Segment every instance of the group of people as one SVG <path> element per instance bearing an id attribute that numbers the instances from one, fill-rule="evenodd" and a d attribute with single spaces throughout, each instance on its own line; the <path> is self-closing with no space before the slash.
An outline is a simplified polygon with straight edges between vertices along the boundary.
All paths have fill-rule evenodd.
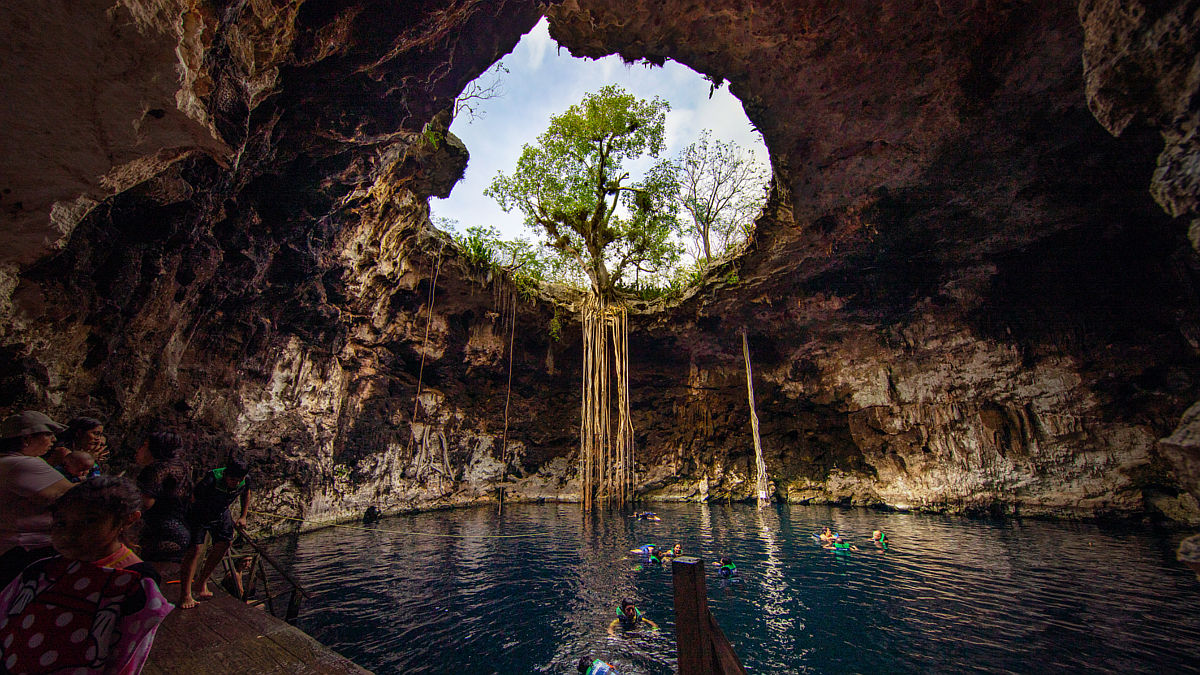
<path id="1" fill-rule="evenodd" d="M 823 548 L 839 553 L 843 553 L 851 551 L 859 551 L 858 547 L 843 538 L 839 533 L 835 533 L 830 527 L 826 526 L 819 535 L 814 535 L 815 539 L 821 543 Z M 887 551 L 890 545 L 890 541 L 885 533 L 880 530 L 874 530 L 870 541 L 878 550 Z"/>
<path id="2" fill-rule="evenodd" d="M 246 463 L 234 457 L 193 484 L 190 467 L 181 458 L 181 436 L 168 431 L 154 431 L 143 440 L 135 452 L 136 480 L 107 473 L 108 446 L 100 420 L 80 417 L 63 426 L 38 411 L 25 411 L 0 421 L 0 547 L 0 669 L 4 672 L 46 672 L 70 669 L 137 673 L 146 662 L 157 626 L 173 608 L 161 590 L 160 573 L 153 563 L 181 563 L 178 606 L 185 609 L 212 595 L 206 583 L 232 541 L 235 527 L 244 526 L 251 500 Z M 197 569 L 206 534 L 214 543 L 203 566 Z M 235 524 L 229 506 L 241 499 L 241 516 Z"/>

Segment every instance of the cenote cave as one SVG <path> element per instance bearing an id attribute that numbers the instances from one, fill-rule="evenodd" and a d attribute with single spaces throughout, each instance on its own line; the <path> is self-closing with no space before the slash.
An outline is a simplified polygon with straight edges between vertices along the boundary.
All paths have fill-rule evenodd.
<path id="1" fill-rule="evenodd" d="M 206 672 L 174 636 L 210 639 L 210 672 L 575 673 L 580 657 L 608 660 L 619 673 L 735 672 L 685 664 L 678 561 L 657 568 L 633 549 L 678 544 L 704 566 L 710 612 L 747 672 L 1196 672 L 1200 657 L 1200 115 L 1200 0 L 628 0 L 12 0 L 1 9 L 0 412 L 103 419 L 110 449 L 103 471 L 133 476 L 142 439 L 165 428 L 183 437 L 183 460 L 198 472 L 219 466 L 232 449 L 248 463 L 254 492 L 248 527 L 279 588 L 286 573 L 307 589 L 296 626 L 325 645 L 255 609 L 239 628 L 212 617 L 217 600 L 167 614 L 145 672 Z M 482 263 L 432 222 L 430 202 L 454 191 L 475 151 L 450 132 L 456 100 L 542 20 L 557 48 L 577 58 L 685 66 L 735 96 L 769 151 L 769 186 L 747 239 L 671 295 L 634 296 L 589 270 L 593 294 L 554 283 L 523 283 L 506 267 Z M 660 628 L 632 636 L 605 632 L 627 596 Z M 628 193 L 634 219 L 650 200 L 612 176 L 596 182 L 600 196 Z M 812 536 L 829 526 L 857 548 L 832 551 Z M 278 635 L 276 661 L 260 660 L 262 636 Z M 737 583 L 717 574 L 723 556 L 737 563 Z M 885 550 L 870 540 L 876 529 L 892 538 Z"/>

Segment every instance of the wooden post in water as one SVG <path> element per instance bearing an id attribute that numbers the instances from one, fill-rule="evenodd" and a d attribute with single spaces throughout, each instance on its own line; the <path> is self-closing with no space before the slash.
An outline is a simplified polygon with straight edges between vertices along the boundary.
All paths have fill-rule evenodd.
<path id="1" fill-rule="evenodd" d="M 680 556 L 672 562 L 678 667 L 678 675 L 745 675 L 745 671 L 736 654 L 709 610 L 707 603 L 704 562 L 701 558 L 690 556 Z"/>

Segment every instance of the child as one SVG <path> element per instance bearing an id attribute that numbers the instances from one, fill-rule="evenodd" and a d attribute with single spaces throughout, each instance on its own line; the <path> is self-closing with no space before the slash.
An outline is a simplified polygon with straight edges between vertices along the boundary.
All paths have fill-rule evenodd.
<path id="1" fill-rule="evenodd" d="M 180 606 L 183 610 L 195 607 L 198 599 L 206 599 L 213 596 L 207 587 L 207 580 L 227 551 L 234 536 L 234 528 L 242 529 L 245 525 L 251 499 L 251 494 L 247 481 L 248 469 L 242 461 L 231 458 L 224 467 L 213 470 L 195 487 L 192 504 L 188 517 L 188 523 L 191 530 L 191 543 L 183 562 L 181 578 Z M 212 535 L 213 545 L 197 577 L 196 569 L 206 532 Z M 241 497 L 241 514 L 235 524 L 228 508 Z"/>
<path id="2" fill-rule="evenodd" d="M 146 660 L 159 624 L 172 608 L 157 587 L 158 574 L 126 545 L 140 516 L 141 496 L 131 480 L 105 475 L 85 480 L 53 504 L 51 539 L 60 555 L 42 559 L 28 566 L 0 595 L 0 662 L 7 672 L 72 672 L 139 673 Z"/>
<path id="3" fill-rule="evenodd" d="M 652 630 L 659 630 L 656 623 L 644 617 L 643 613 L 637 609 L 633 599 L 626 598 L 621 601 L 618 617 L 611 622 L 608 627 L 608 632 L 610 636 L 615 636 L 615 628 L 619 623 L 625 631 L 630 631 L 639 629 L 643 623 L 648 625 Z"/>
<path id="4" fill-rule="evenodd" d="M 94 458 L 90 453 L 82 451 L 71 451 L 66 455 L 61 465 L 54 467 L 73 483 L 79 483 L 86 478 L 90 477 L 94 468 L 96 463 Z"/>

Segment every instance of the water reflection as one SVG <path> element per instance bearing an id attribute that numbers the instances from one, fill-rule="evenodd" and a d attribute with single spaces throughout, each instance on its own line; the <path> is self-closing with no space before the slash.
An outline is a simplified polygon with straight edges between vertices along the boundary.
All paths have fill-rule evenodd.
<path id="1" fill-rule="evenodd" d="M 709 564 L 709 603 L 750 672 L 1197 672 L 1200 654 L 1200 585 L 1171 556 L 1180 534 L 1119 526 L 1029 521 L 986 521 L 817 507 L 656 505 L 663 522 L 638 521 L 617 513 L 582 517 L 575 505 L 507 505 L 502 516 L 489 509 L 428 513 L 382 521 L 383 532 L 332 529 L 274 543 L 275 551 L 319 597 L 307 603 L 299 624 L 313 635 L 378 673 L 572 673 L 580 655 L 600 657 L 635 675 L 674 673 L 672 593 L 669 570 L 649 566 L 637 571 L 628 549 L 647 542 L 667 547 L 676 543 L 711 562 L 729 554 L 737 564 L 742 583 L 724 585 Z M 621 597 L 633 597 L 663 631 L 610 638 L 605 630 Z M 815 543 L 810 534 L 829 524 L 859 546 L 860 551 L 835 555 Z M 884 553 L 868 543 L 872 529 L 887 531 L 893 546 Z"/>

